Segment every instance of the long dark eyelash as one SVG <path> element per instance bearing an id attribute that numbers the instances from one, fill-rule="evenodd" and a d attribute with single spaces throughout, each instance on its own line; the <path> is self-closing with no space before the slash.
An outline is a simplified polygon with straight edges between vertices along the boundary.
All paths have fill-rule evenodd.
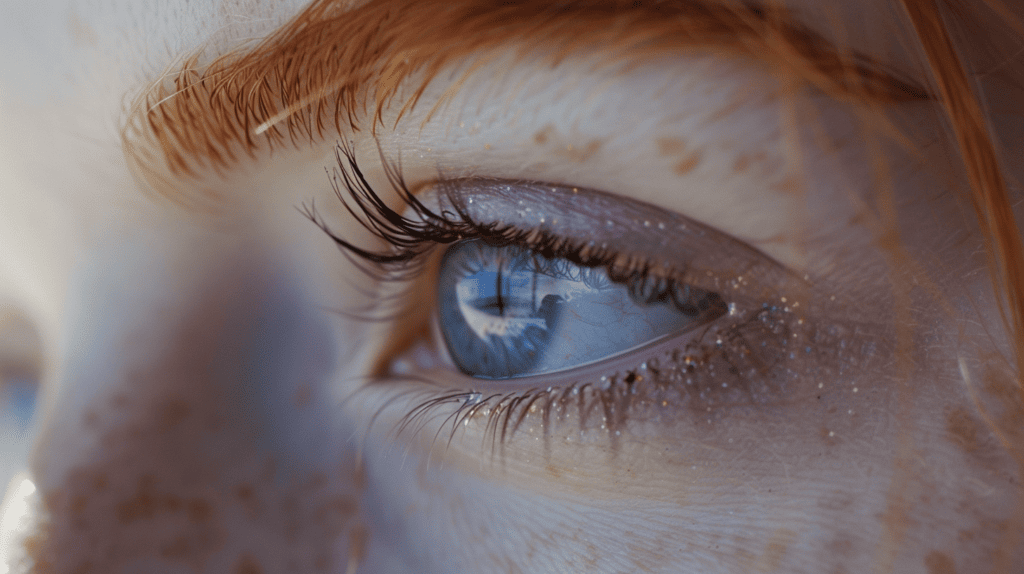
<path id="1" fill-rule="evenodd" d="M 562 260 L 584 268 L 603 268 L 612 282 L 625 286 L 633 299 L 641 303 L 668 302 L 685 312 L 694 313 L 693 298 L 682 294 L 690 294 L 690 289 L 677 278 L 685 269 L 672 269 L 674 276 L 666 276 L 666 270 L 655 270 L 650 261 L 638 256 L 624 256 L 605 245 L 573 241 L 542 229 L 522 229 L 498 222 L 479 222 L 470 217 L 461 194 L 441 191 L 448 207 L 438 213 L 425 206 L 409 189 L 402 175 L 400 163 L 388 161 L 381 151 L 381 161 L 388 181 L 410 215 L 403 215 L 386 204 L 365 177 L 349 144 L 340 141 L 335 150 L 336 166 L 329 174 L 333 190 L 345 208 L 362 226 L 389 246 L 383 250 L 375 251 L 359 247 L 331 230 L 312 205 L 304 206 L 303 214 L 324 231 L 345 253 L 358 259 L 355 263 L 360 270 L 379 280 L 404 280 L 419 271 L 425 254 L 438 245 L 445 245 L 466 239 L 480 239 L 494 246 L 520 246 L 552 261 Z M 724 309 L 724 303 L 712 300 L 715 304 Z"/>

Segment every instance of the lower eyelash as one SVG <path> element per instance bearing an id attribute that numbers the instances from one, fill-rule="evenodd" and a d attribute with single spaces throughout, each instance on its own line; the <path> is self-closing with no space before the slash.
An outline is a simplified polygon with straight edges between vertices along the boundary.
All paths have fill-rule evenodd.
<path id="1" fill-rule="evenodd" d="M 497 392 L 474 390 L 448 392 L 420 402 L 398 421 L 395 432 L 416 435 L 430 428 L 434 441 L 443 440 L 448 444 L 472 425 L 482 429 L 482 446 L 491 448 L 492 456 L 503 457 L 504 449 L 526 425 L 538 425 L 546 455 L 551 452 L 550 440 L 555 433 L 585 441 L 593 430 L 609 442 L 614 456 L 618 451 L 620 437 L 634 419 L 665 426 L 680 422 L 713 424 L 729 414 L 802 401 L 819 401 L 824 390 L 814 382 L 836 381 L 865 369 L 865 358 L 878 359 L 878 340 L 853 334 L 858 330 L 836 324 L 816 325 L 796 315 L 790 307 L 766 305 L 749 313 L 730 317 L 727 324 L 707 326 L 700 335 L 684 343 L 659 346 L 634 368 L 620 369 L 608 375 L 551 386 L 538 385 L 520 390 Z"/>

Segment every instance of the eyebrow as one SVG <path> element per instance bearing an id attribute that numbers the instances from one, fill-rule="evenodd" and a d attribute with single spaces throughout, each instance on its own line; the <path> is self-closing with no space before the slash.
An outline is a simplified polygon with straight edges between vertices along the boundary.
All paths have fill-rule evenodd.
<path id="1" fill-rule="evenodd" d="M 502 4 L 487 0 L 371 0 L 356 8 L 342 0 L 317 0 L 253 48 L 236 50 L 202 66 L 198 52 L 146 90 L 132 104 L 121 136 L 128 165 L 155 189 L 173 195 L 174 181 L 210 168 L 221 172 L 260 150 L 311 144 L 344 130 L 374 129 L 382 120 L 383 111 L 402 93 L 398 118 L 416 104 L 429 83 L 447 66 L 476 58 L 478 63 L 501 50 L 514 49 L 519 60 L 538 53 L 554 66 L 577 54 L 593 54 L 603 63 L 635 66 L 664 53 L 711 53 L 751 59 L 836 97 L 862 102 L 895 102 L 928 99 L 927 92 L 863 55 L 836 46 L 804 27 L 782 9 L 715 0 L 683 0 L 653 4 L 619 0 L 554 2 L 539 0 Z M 406 92 L 404 84 L 413 79 L 419 83 Z"/>

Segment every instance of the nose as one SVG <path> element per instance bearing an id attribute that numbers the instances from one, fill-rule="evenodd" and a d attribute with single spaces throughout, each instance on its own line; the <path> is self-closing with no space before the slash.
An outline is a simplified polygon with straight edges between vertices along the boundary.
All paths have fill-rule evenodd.
<path id="1" fill-rule="evenodd" d="M 48 403 L 31 470 L 39 492 L 40 512 L 24 545 L 26 559 L 41 571 L 85 573 L 92 572 L 302 572 L 343 570 L 360 513 L 352 430 L 331 403 L 331 384 L 344 373 L 343 340 L 333 331 L 326 313 L 312 305 L 282 260 L 248 240 L 230 239 L 213 232 L 168 234 L 164 232 L 113 239 L 83 260 L 72 286 L 59 371 L 48 391 Z"/>

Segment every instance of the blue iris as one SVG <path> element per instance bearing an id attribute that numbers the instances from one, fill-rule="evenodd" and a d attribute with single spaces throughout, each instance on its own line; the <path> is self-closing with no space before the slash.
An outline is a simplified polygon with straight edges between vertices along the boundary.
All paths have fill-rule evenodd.
<path id="1" fill-rule="evenodd" d="M 603 269 L 581 267 L 563 259 L 547 259 L 528 249 L 515 246 L 492 246 L 481 240 L 466 240 L 451 246 L 444 256 L 439 277 L 439 323 L 447 348 L 456 366 L 466 374 L 482 378 L 501 379 L 559 371 L 604 359 L 668 334 L 679 332 L 720 313 L 724 306 L 718 295 L 687 286 L 655 281 L 642 285 L 612 283 Z"/>

